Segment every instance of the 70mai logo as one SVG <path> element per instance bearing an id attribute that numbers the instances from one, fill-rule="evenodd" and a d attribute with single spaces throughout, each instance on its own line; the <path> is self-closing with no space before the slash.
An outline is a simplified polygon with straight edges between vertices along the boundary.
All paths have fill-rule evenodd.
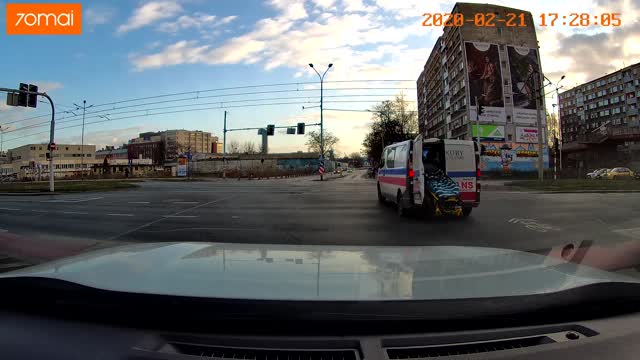
<path id="1" fill-rule="evenodd" d="M 78 3 L 70 4 L 50 3 L 52 4 L 26 4 L 6 3 L 6 31 L 7 35 L 80 35 L 82 32 L 82 5 Z"/>

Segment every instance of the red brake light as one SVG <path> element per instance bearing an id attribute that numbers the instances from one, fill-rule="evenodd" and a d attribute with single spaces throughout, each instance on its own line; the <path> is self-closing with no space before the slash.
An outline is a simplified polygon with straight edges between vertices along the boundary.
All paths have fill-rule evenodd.
<path id="1" fill-rule="evenodd" d="M 413 169 L 409 169 L 408 174 L 409 178 L 413 178 L 415 174 Z"/>
<path id="2" fill-rule="evenodd" d="M 476 174 L 477 178 L 480 178 L 481 176 L 481 171 L 478 167 Z"/>

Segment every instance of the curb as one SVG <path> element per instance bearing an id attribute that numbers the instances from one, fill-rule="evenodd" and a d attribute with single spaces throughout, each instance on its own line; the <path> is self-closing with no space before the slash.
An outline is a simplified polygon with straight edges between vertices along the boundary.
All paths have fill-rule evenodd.
<path id="1" fill-rule="evenodd" d="M 8 193 L 4 192 L 0 192 L 0 196 L 37 196 L 56 195 L 60 195 L 63 193 L 57 192 L 10 192 Z"/>

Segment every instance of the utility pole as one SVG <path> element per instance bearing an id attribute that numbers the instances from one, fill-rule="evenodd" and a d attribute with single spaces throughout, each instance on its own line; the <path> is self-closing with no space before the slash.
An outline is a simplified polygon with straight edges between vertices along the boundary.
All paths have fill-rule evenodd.
<path id="1" fill-rule="evenodd" d="M 3 136 L 4 132 L 6 129 L 1 126 L 0 127 L 0 153 L 3 153 Z"/>
<path id="2" fill-rule="evenodd" d="M 324 161 L 324 140 L 323 135 L 324 137 L 323 130 L 323 81 L 326 74 L 333 65 L 334 64 L 330 63 L 325 71 L 322 75 L 315 69 L 313 64 L 311 63 L 308 65 L 316 72 L 320 79 L 321 88 L 320 109 L 320 160 L 322 164 Z M 323 172 L 320 175 L 320 180 L 323 181 Z"/>
<path id="3" fill-rule="evenodd" d="M 224 113 L 223 132 L 223 178 L 226 178 L 226 161 L 227 163 L 226 154 L 226 143 L 227 123 L 227 112 L 225 109 Z"/>
<path id="4" fill-rule="evenodd" d="M 538 145 L 538 178 L 541 183 L 544 179 L 544 173 L 543 148 L 543 138 L 541 112 L 541 108 L 540 101 L 543 97 L 543 93 L 542 89 L 540 85 L 540 73 L 535 72 L 531 74 L 533 77 L 536 100 L 537 118 Z"/>
<path id="5" fill-rule="evenodd" d="M 86 104 L 86 100 L 83 100 L 83 104 L 82 109 L 83 109 L 82 122 L 81 143 L 81 151 L 82 155 L 81 160 L 81 181 L 85 180 L 84 179 L 84 159 L 85 155 L 84 150 L 84 138 L 85 122 Z M 74 103 L 74 104 L 79 110 L 80 106 Z M 88 107 L 92 107 L 94 105 L 92 105 Z"/>

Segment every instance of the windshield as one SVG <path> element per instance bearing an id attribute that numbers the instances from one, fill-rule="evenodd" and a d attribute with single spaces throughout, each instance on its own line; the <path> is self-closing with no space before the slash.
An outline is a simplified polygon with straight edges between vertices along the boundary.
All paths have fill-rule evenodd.
<path id="1" fill-rule="evenodd" d="M 85 0 L 74 3 L 6 3 L 2 5 L 0 118 L 0 276 L 19 277 L 29 275 L 66 280 L 112 290 L 210 297 L 354 301 L 479 298 L 549 293 L 601 282 L 634 282 L 640 278 L 640 180 L 640 126 L 637 101 L 640 95 L 639 2 L 586 0 L 578 11 L 567 2 L 506 0 L 493 3 L 442 1 L 318 0 L 193 1 L 173 0 L 109 1 Z"/>

